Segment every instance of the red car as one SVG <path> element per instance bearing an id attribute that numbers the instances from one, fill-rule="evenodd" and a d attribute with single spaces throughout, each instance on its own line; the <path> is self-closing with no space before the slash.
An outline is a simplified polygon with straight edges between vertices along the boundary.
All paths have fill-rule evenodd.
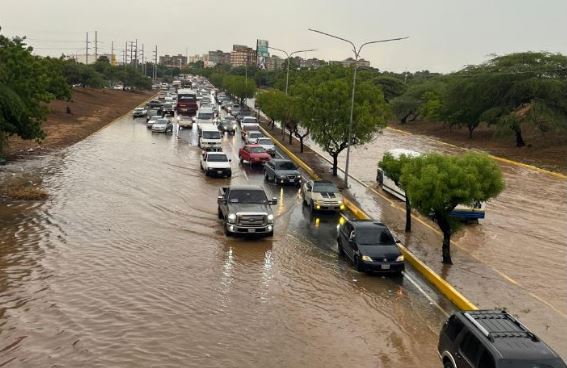
<path id="1" fill-rule="evenodd" d="M 251 164 L 262 164 L 271 160 L 271 156 L 262 146 L 254 144 L 249 144 L 239 149 L 239 154 L 240 162 L 247 161 Z"/>

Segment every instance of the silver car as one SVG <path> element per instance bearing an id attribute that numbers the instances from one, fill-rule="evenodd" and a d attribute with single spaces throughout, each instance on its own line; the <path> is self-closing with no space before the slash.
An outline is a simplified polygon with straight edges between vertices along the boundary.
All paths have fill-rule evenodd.
<path id="1" fill-rule="evenodd" d="M 273 157 L 275 156 L 276 152 L 275 146 L 273 142 L 270 138 L 265 137 L 261 137 L 259 138 L 258 138 L 256 143 L 261 146 Z"/>

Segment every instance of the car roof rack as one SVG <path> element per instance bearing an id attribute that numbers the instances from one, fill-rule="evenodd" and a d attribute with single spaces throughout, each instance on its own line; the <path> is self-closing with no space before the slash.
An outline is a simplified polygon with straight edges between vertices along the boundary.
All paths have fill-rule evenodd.
<path id="1" fill-rule="evenodd" d="M 539 338 L 526 327 L 517 319 L 505 311 L 501 310 L 481 310 L 477 311 L 471 311 L 463 313 L 466 318 L 492 342 L 494 342 L 495 338 L 518 337 L 530 338 L 532 341 L 539 342 Z"/>

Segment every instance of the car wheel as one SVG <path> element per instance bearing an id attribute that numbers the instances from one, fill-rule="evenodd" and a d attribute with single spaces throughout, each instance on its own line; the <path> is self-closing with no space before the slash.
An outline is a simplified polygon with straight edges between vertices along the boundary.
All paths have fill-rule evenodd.
<path id="1" fill-rule="evenodd" d="M 309 207 L 314 211 L 315 211 L 315 207 L 314 202 L 312 199 L 309 203 Z"/>
<path id="2" fill-rule="evenodd" d="M 446 360 L 444 363 L 443 367 L 446 368 L 454 368 L 452 363 L 450 361 Z"/>
<path id="3" fill-rule="evenodd" d="M 339 256 L 344 256 L 344 250 L 339 237 L 338 239 L 337 237 L 338 251 Z"/>
<path id="4" fill-rule="evenodd" d="M 363 272 L 363 267 L 362 263 L 357 255 L 355 255 L 353 259 L 354 266 L 357 271 L 359 272 Z"/>
<path id="5" fill-rule="evenodd" d="M 225 224 L 224 227 L 224 232 L 227 237 L 230 237 L 232 235 L 228 229 L 228 224 Z"/>
<path id="6" fill-rule="evenodd" d="M 222 211 L 221 210 L 219 206 L 217 210 L 218 219 L 223 219 Z"/>
<path id="7" fill-rule="evenodd" d="M 240 163 L 243 164 L 243 160 L 244 159 L 240 158 Z"/>
<path id="8" fill-rule="evenodd" d="M 267 172 L 265 172 L 264 179 L 267 181 L 269 181 L 269 177 Z"/>
<path id="9" fill-rule="evenodd" d="M 273 237 L 274 233 L 272 230 L 271 232 L 268 233 L 267 232 L 266 237 Z"/>

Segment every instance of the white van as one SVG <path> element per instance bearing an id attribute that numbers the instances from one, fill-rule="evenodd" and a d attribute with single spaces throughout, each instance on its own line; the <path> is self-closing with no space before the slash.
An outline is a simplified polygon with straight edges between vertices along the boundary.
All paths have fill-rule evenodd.
<path id="1" fill-rule="evenodd" d="M 211 126 L 214 122 L 214 113 L 212 108 L 200 108 L 197 112 L 196 117 L 195 115 L 194 119 L 198 126 L 198 131 L 199 137 L 201 134 L 201 125 L 206 125 L 211 124 Z"/>
<path id="2" fill-rule="evenodd" d="M 454 210 L 450 213 L 453 217 L 465 220 L 477 220 L 485 218 L 485 202 L 478 202 L 473 206 L 457 205 Z M 389 193 L 403 201 L 405 201 L 405 194 L 404 190 L 397 186 L 392 179 L 385 174 L 381 168 L 378 168 L 376 180 L 383 190 Z M 392 149 L 385 152 L 392 155 L 396 160 L 402 155 L 413 157 L 417 157 L 421 155 L 421 153 L 412 150 L 402 149 Z"/>
<path id="3" fill-rule="evenodd" d="M 201 132 L 198 143 L 200 148 L 207 151 L 220 151 L 222 147 L 222 137 L 220 132 L 217 127 L 213 124 L 199 124 L 199 131 Z"/>

